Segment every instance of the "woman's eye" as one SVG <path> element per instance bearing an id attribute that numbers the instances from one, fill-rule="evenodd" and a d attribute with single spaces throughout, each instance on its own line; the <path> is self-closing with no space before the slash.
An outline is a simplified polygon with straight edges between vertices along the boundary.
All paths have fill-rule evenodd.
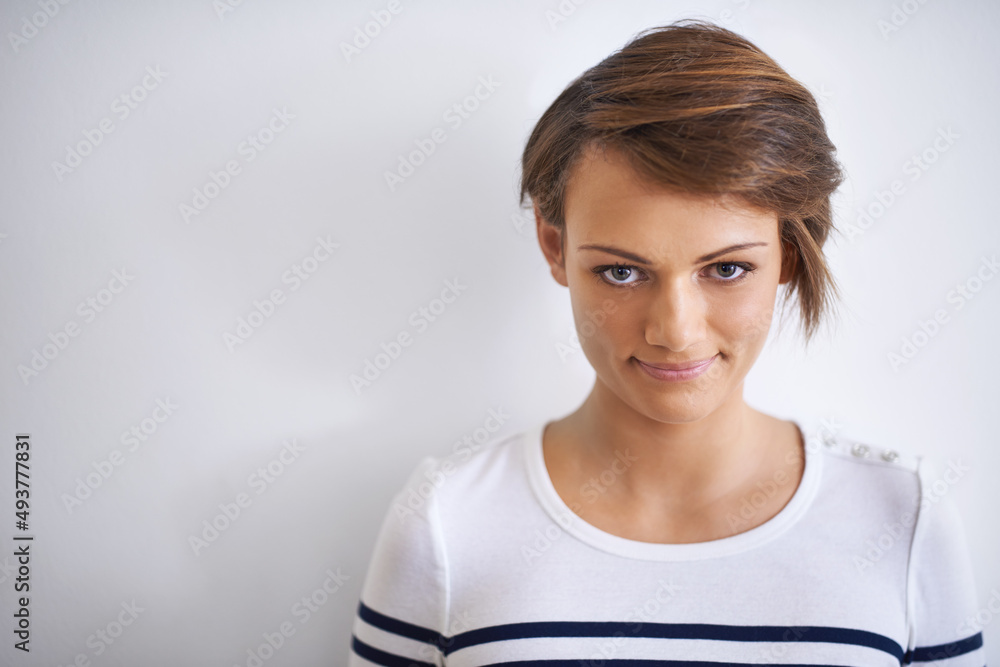
<path id="1" fill-rule="evenodd" d="M 738 279 L 746 270 L 739 265 L 734 263 L 720 263 L 713 265 L 715 266 L 720 277 L 726 280 Z"/>
<path id="2" fill-rule="evenodd" d="M 638 276 L 638 273 L 633 266 L 617 264 L 609 267 L 599 267 L 600 271 L 600 275 L 604 276 L 610 283 L 617 284 L 629 284 L 636 281 L 629 279 Z"/>

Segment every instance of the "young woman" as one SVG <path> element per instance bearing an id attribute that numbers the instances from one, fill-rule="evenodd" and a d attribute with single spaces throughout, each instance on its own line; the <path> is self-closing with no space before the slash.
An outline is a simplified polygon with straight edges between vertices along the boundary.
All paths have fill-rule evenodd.
<path id="1" fill-rule="evenodd" d="M 821 249 L 832 227 L 830 197 L 843 178 L 813 96 L 747 39 L 706 22 L 684 21 L 645 32 L 571 83 L 540 118 L 522 155 L 522 201 L 531 198 L 541 247 L 557 283 L 568 287 L 581 347 L 597 375 L 592 391 L 577 411 L 480 448 L 424 460 L 398 495 L 383 524 L 358 606 L 350 655 L 350 665 L 697 665 L 722 664 L 898 665 L 912 663 L 983 667 L 982 633 L 973 625 L 977 602 L 962 527 L 945 489 L 955 470 L 934 472 L 923 458 L 850 441 L 825 428 L 818 431 L 753 410 L 743 399 L 743 382 L 767 339 L 779 287 L 797 299 L 806 340 L 813 335 L 836 292 Z"/>

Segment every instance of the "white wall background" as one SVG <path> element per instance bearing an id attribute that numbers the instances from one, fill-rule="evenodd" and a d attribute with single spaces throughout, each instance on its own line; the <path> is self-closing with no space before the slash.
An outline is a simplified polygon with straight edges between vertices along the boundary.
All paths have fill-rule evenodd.
<path id="1" fill-rule="evenodd" d="M 781 418 L 832 417 L 849 437 L 963 463 L 971 468 L 951 490 L 965 518 L 991 663 L 1000 662 L 1000 587 L 996 423 L 1000 278 L 976 283 L 982 262 L 1000 253 L 996 182 L 1000 6 L 990 2 L 803 2 L 768 0 L 474 3 L 400 0 L 401 11 L 349 63 L 341 49 L 387 2 L 247 1 L 220 14 L 221 3 L 73 0 L 44 16 L 44 0 L 2 2 L 0 208 L 0 393 L 3 629 L 0 664 L 66 665 L 82 654 L 95 665 L 246 665 L 250 651 L 288 620 L 297 630 L 266 665 L 343 665 L 355 606 L 379 524 L 393 495 L 420 457 L 446 453 L 499 407 L 511 416 L 498 436 L 575 409 L 592 385 L 593 373 L 581 352 L 560 358 L 573 333 L 568 296 L 545 269 L 531 224 L 515 203 L 519 156 L 534 121 L 569 81 L 645 28 L 685 17 L 710 18 L 748 36 L 817 94 L 849 179 L 837 197 L 837 223 L 845 230 L 865 207 L 877 209 L 864 233 L 836 238 L 827 248 L 845 297 L 837 329 L 802 352 L 791 321 L 762 356 L 747 382 L 747 401 Z M 32 634 L 30 658 L 11 648 L 14 436 L 31 433 Z M 437 127 L 447 139 L 393 192 L 383 176 Z M 360 394 L 348 380 L 403 331 L 414 341 Z M 276 288 L 285 299 L 246 341 L 229 349 L 224 337 Z M 455 279 L 468 287 L 422 332 L 408 318 Z M 179 211 L 232 159 L 241 171 L 187 222 Z M 282 276 L 314 251 L 318 236 L 340 245 L 296 290 Z M 251 501 L 225 531 L 197 551 L 190 543 L 240 493 Z M 499 85 L 457 128 L 442 115 L 473 92 L 482 76 Z M 340 589 L 305 619 L 296 603 L 323 586 L 328 570 L 347 576 Z M 243 142 L 268 126 L 276 108 L 294 116 L 251 161 Z M 113 129 L 68 172 L 53 168 L 106 119 Z M 143 611 L 110 646 L 95 638 L 133 600 Z M 886 357 L 915 336 L 920 350 L 896 370 Z M 930 338 L 918 334 L 939 309 L 949 318 Z M 292 438 L 301 450 L 289 465 L 273 463 Z M 121 434 L 144 424 L 149 434 L 133 448 Z M 178 406 L 161 424 L 153 421 L 158 399 Z M 116 270 L 133 276 L 118 293 L 106 291 Z M 265 485 L 250 476 L 269 464 L 281 473 Z M 897 179 L 900 193 L 879 212 L 877 204 Z M 979 289 L 959 309 L 955 288 Z M 46 347 L 67 325 L 78 334 Z M 101 312 L 88 313 L 88 298 L 104 299 Z M 124 117 L 121 95 L 135 98 Z"/>

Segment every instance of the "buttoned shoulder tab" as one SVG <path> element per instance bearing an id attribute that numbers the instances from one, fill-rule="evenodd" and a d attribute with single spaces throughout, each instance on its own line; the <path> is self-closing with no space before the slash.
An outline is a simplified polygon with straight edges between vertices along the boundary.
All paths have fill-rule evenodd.
<path id="1" fill-rule="evenodd" d="M 824 433 L 818 438 L 823 450 L 842 458 L 854 460 L 858 462 L 912 471 L 916 472 L 919 461 L 919 457 L 895 447 L 885 447 L 877 446 L 867 442 L 856 440 L 843 435 Z"/>

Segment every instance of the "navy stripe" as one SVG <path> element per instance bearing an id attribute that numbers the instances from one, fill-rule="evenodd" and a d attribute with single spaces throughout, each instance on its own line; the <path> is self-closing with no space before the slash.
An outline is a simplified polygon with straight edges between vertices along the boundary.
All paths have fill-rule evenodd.
<path id="1" fill-rule="evenodd" d="M 758 667 L 762 667 L 762 663 L 748 663 L 689 661 L 655 660 L 644 659 L 602 659 L 599 664 L 614 667 Z M 480 667 L 577 667 L 591 661 L 582 659 L 560 659 L 558 660 L 535 660 L 492 663 Z M 843 667 L 813 663 L 798 665 L 799 664 L 772 663 L 778 667 Z M 988 667 L 984 663 L 983 667 Z"/>
<path id="2" fill-rule="evenodd" d="M 862 630 L 814 626 L 789 627 L 783 626 L 733 626 L 710 624 L 676 624 L 620 622 L 533 622 L 501 625 L 467 631 L 442 642 L 442 650 L 446 654 L 477 644 L 526 638 L 565 637 L 612 637 L 616 636 L 652 638 L 697 639 L 751 642 L 819 642 L 858 645 L 884 651 L 902 662 L 905 653 L 900 645 L 885 636 Z"/>
<path id="3" fill-rule="evenodd" d="M 444 640 L 441 634 L 433 630 L 399 620 L 377 612 L 360 601 L 357 612 L 358 616 L 368 624 L 388 632 L 419 641 L 439 646 L 443 644 Z"/>
<path id="4" fill-rule="evenodd" d="M 446 655 L 470 646 L 494 642 L 528 638 L 573 637 L 627 637 L 693 639 L 750 642 L 819 642 L 863 646 L 886 652 L 905 665 L 909 662 L 910 653 L 905 653 L 900 645 L 883 635 L 863 630 L 817 626 L 737 626 L 710 624 L 677 624 L 621 622 L 534 622 L 507 624 L 471 630 L 448 638 L 433 630 L 402 621 L 375 611 L 360 601 L 357 613 L 362 620 L 385 631 L 436 646 Z M 982 645 L 981 633 L 953 645 L 919 648 L 912 654 L 918 660 L 927 660 L 926 656 L 950 649 L 954 655 L 970 651 Z"/>
<path id="5" fill-rule="evenodd" d="M 863 646 L 889 653 L 904 665 L 916 662 L 930 662 L 949 658 L 975 651 L 984 645 L 981 631 L 957 642 L 917 648 L 906 652 L 894 641 L 882 635 L 863 630 L 817 626 L 733 626 L 710 624 L 681 624 L 614 622 L 534 622 L 499 625 L 468 631 L 448 638 L 436 631 L 381 614 L 359 601 L 358 616 L 371 625 L 388 632 L 436 646 L 446 655 L 470 646 L 494 642 L 530 638 L 571 637 L 621 637 L 630 636 L 648 638 L 694 639 L 752 642 L 819 642 Z M 381 651 L 365 644 L 355 637 L 352 642 L 355 652 L 369 660 L 388 667 L 405 667 L 431 665 Z M 607 665 L 695 667 L 708 667 L 722 663 L 692 661 L 630 660 L 604 660 Z M 576 665 L 580 660 L 533 660 L 499 663 L 508 667 L 523 667 L 546 665 L 553 667 Z"/>
<path id="6" fill-rule="evenodd" d="M 432 663 L 417 661 L 377 649 L 363 642 L 352 634 L 352 641 L 351 648 L 357 655 L 371 662 L 388 667 L 435 667 Z"/>
<path id="7" fill-rule="evenodd" d="M 979 632 L 964 639 L 950 643 L 924 647 L 916 647 L 912 651 L 908 651 L 904 657 L 903 664 L 908 664 L 912 662 L 929 662 L 946 659 L 971 652 L 983 646 L 982 632 Z"/>

